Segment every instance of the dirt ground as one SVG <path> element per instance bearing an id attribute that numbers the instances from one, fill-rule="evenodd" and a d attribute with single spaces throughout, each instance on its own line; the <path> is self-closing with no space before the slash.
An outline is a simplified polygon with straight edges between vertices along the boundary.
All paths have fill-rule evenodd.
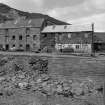
<path id="1" fill-rule="evenodd" d="M 69 57 L 70 58 L 50 57 L 46 57 L 26 56 L 0 55 L 0 105 L 104 105 L 103 101 L 103 85 L 105 78 L 105 59 L 104 57 L 92 58 Z M 80 84 L 84 86 L 89 86 L 89 90 L 85 90 L 85 93 L 83 94 L 80 87 Z M 62 91 L 64 92 L 64 88 L 70 88 L 67 90 L 71 90 L 66 93 L 62 93 Z M 36 59 L 38 59 L 37 62 L 41 62 L 42 63 L 37 63 L 37 67 L 35 63 L 36 63 Z M 84 85 L 86 83 L 91 83 L 92 85 Z M 31 61 L 31 64 L 29 60 L 33 58 L 36 58 Z M 70 92 L 71 92 L 72 90 L 73 95 L 67 93 Z M 63 85 L 61 84 L 65 85 L 61 89 L 59 88 Z M 48 65 L 46 66 L 47 62 L 45 61 L 48 60 Z M 48 73 L 46 73 L 47 68 L 48 69 Z M 26 78 L 23 76 L 27 74 Z M 45 60 L 39 60 L 39 58 Z M 22 83 L 26 83 L 24 85 L 24 87 Z M 55 87 L 52 86 L 57 86 L 55 90 Z M 45 76 L 42 78 L 43 74 Z M 30 86 L 27 88 L 25 87 Z M 40 66 L 43 65 L 45 66 Z M 66 86 L 69 85 L 71 86 Z M 53 90 L 48 90 L 51 89 Z"/>

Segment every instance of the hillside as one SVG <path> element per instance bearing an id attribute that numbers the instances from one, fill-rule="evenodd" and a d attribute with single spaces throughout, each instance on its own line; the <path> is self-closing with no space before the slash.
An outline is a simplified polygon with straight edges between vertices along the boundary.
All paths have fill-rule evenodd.
<path id="1" fill-rule="evenodd" d="M 44 19 L 52 21 L 56 23 L 57 24 L 62 25 L 67 24 L 69 23 L 63 22 L 61 21 L 56 19 L 44 14 L 38 13 L 33 13 L 25 12 L 15 9 L 4 4 L 0 3 L 0 22 L 3 22 L 7 20 L 12 20 L 18 17 L 24 17 L 30 19 L 35 18 L 33 19 L 38 18 L 44 18 Z"/>

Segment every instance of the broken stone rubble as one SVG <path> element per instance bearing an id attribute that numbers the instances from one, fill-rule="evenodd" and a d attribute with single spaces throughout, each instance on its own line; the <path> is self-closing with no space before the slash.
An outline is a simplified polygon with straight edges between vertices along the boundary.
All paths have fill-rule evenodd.
<path id="1" fill-rule="evenodd" d="M 56 93 L 57 95 L 61 95 L 65 97 L 65 96 L 70 97 L 71 97 L 71 92 L 73 96 L 74 94 L 74 98 L 76 96 L 84 96 L 88 94 L 90 94 L 89 92 L 91 91 L 91 95 L 92 94 L 96 93 L 96 89 L 95 89 L 93 84 L 95 83 L 92 84 L 92 82 L 90 83 L 90 81 L 88 81 L 87 80 L 87 84 L 86 84 L 83 80 L 81 83 L 75 82 L 70 83 L 66 81 L 67 82 L 61 82 L 61 79 L 59 82 L 59 80 L 55 82 L 54 80 L 53 82 L 53 78 L 48 79 L 48 75 L 46 80 L 45 77 L 44 79 L 42 75 L 42 77 L 40 76 L 35 82 L 34 80 L 31 82 L 28 81 L 30 80 L 26 80 L 28 79 L 24 77 L 26 76 L 22 76 L 22 78 L 20 78 L 21 76 L 21 75 L 17 77 L 16 76 L 12 77 L 10 81 L 8 81 L 5 79 L 0 78 L 1 79 L 0 86 L 1 87 L 5 89 L 8 88 L 6 89 L 11 90 L 9 89 L 11 85 L 15 87 L 15 88 L 26 89 L 27 89 L 28 86 L 30 86 L 30 89 L 33 91 L 39 91 L 44 94 L 48 94 L 52 95 Z M 90 88 L 89 85 L 86 85 L 88 84 L 91 84 Z"/>

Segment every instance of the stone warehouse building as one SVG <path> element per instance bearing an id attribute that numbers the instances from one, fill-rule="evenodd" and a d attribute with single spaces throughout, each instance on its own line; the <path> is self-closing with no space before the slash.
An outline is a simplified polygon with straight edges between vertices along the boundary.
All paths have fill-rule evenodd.
<path id="1" fill-rule="evenodd" d="M 54 47 L 56 51 L 61 52 L 70 52 L 91 53 L 92 51 L 93 32 L 93 28 L 92 25 L 51 25 L 53 26 L 49 26 L 45 27 L 43 31 L 42 32 L 41 38 L 44 40 L 44 39 L 47 40 L 42 42 L 44 43 L 41 43 L 41 48 L 44 48 L 46 46 L 49 48 L 53 47 L 53 49 Z"/>
<path id="2" fill-rule="evenodd" d="M 41 41 L 40 40 L 40 35 L 41 31 L 45 26 L 57 24 L 63 24 L 65 23 L 56 20 L 56 22 L 54 21 L 48 20 L 47 18 L 47 20 L 43 18 L 31 19 L 27 19 L 20 17 L 22 18 L 18 18 L 12 21 L 6 21 L 5 23 L 1 23 L 0 26 L 0 49 L 3 50 L 16 51 L 14 50 L 34 51 L 38 51 L 40 48 Z"/>

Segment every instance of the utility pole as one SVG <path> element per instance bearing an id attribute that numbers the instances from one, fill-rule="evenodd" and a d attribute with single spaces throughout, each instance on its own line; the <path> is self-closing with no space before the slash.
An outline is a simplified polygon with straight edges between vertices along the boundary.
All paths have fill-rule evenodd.
<path id="1" fill-rule="evenodd" d="M 105 79 L 104 81 L 104 85 L 103 89 L 104 87 L 103 95 L 104 105 L 105 105 Z"/>
<path id="2" fill-rule="evenodd" d="M 93 56 L 94 58 L 95 54 L 94 43 L 94 23 L 92 23 L 92 51 L 91 56 Z"/>

